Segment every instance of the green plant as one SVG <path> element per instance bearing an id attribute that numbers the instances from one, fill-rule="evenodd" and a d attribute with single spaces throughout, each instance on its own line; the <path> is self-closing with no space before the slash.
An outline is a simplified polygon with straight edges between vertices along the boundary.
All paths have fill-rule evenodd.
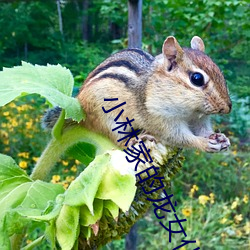
<path id="1" fill-rule="evenodd" d="M 77 99 L 71 97 L 73 89 L 73 78 L 69 70 L 59 65 L 37 66 L 26 63 L 12 69 L 4 69 L 0 74 L 0 105 L 4 105 L 21 95 L 36 93 L 46 98 L 47 103 L 62 106 L 62 112 L 52 131 L 52 138 L 37 161 L 28 151 L 16 153 L 19 159 L 19 167 L 11 157 L 0 154 L 0 183 L 1 187 L 0 198 L 2 206 L 0 214 L 0 243 L 1 249 L 18 249 L 24 244 L 24 249 L 33 248 L 48 240 L 52 249 L 56 248 L 58 243 L 62 249 L 76 249 L 80 248 L 89 249 L 99 247 L 114 239 L 118 238 L 123 234 L 140 218 L 151 204 L 135 185 L 136 181 L 133 167 L 125 161 L 125 153 L 121 151 L 108 139 L 77 124 L 85 116 Z M 160 168 L 159 174 L 166 177 L 165 185 L 169 185 L 169 180 L 180 168 L 178 150 L 164 147 L 150 142 L 151 155 L 156 166 Z M 81 162 L 87 167 L 79 173 L 78 177 L 67 181 L 64 191 L 63 185 L 59 184 L 60 175 L 52 175 L 52 184 L 45 181 L 51 179 L 50 173 L 60 158 L 65 153 Z M 5 127 L 12 129 L 18 125 L 18 121 L 9 119 L 9 111 L 4 110 Z M 37 228 L 32 234 L 33 241 L 23 242 L 25 231 Z M 20 168 L 26 169 L 31 162 L 30 156 L 36 163 L 30 176 Z M 67 117 L 76 121 L 75 125 L 64 128 L 64 121 Z M 3 144 L 9 146 L 9 134 L 1 130 L 5 140 Z M 24 105 L 16 109 L 26 111 L 32 108 L 28 105 Z M 31 121 L 25 123 L 29 128 L 33 127 Z M 148 182 L 140 185 L 148 190 Z M 150 194 L 152 198 L 158 195 L 160 191 Z M 76 171 L 77 167 L 73 165 L 70 169 Z M 12 121 L 12 127 L 7 125 L 8 121 Z M 67 165 L 68 161 L 62 161 L 62 165 Z M 166 164 L 168 168 L 162 168 Z M 15 104 L 11 104 L 14 109 Z M 6 151 L 10 151 L 10 146 Z"/>

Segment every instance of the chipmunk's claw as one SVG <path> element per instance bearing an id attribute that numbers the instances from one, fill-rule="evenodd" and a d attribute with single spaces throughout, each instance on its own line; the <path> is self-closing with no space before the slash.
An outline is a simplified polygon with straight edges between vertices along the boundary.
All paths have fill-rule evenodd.
<path id="1" fill-rule="evenodd" d="M 230 142 L 229 140 L 224 134 L 220 133 L 213 133 L 215 134 L 211 134 L 208 139 L 208 152 L 215 152 L 226 151 L 230 146 Z"/>
<path id="2" fill-rule="evenodd" d="M 154 136 L 150 135 L 145 132 L 143 132 L 137 136 L 138 138 L 139 139 L 134 138 L 129 141 L 128 146 L 129 147 L 133 146 L 134 145 L 140 141 L 145 141 L 147 140 L 156 142 L 156 140 Z"/>

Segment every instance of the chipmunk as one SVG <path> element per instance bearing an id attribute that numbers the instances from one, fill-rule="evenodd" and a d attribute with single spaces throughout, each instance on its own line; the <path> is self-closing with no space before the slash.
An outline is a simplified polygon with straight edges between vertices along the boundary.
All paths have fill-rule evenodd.
<path id="1" fill-rule="evenodd" d="M 168 36 L 164 42 L 162 48 L 162 54 L 155 57 L 139 49 L 125 49 L 109 57 L 90 73 L 84 83 L 77 97 L 86 114 L 86 119 L 82 124 L 87 128 L 106 135 L 117 144 L 117 140 L 123 136 L 111 130 L 118 126 L 114 120 L 121 110 L 121 107 L 108 113 L 103 113 L 102 106 L 107 110 L 123 102 L 127 103 L 122 107 L 124 111 L 119 118 L 119 122 L 126 121 L 126 117 L 133 119 L 133 129 L 138 128 L 144 131 L 143 137 L 153 138 L 165 145 L 181 147 L 191 147 L 208 152 L 218 152 L 226 149 L 231 145 L 228 139 L 223 133 L 214 133 L 210 120 L 210 114 L 226 114 L 230 112 L 232 106 L 225 80 L 219 68 L 204 52 L 205 48 L 203 41 L 200 37 L 194 36 L 191 41 L 191 48 L 182 48 L 174 36 Z M 104 98 L 118 98 L 118 101 L 104 102 Z"/>

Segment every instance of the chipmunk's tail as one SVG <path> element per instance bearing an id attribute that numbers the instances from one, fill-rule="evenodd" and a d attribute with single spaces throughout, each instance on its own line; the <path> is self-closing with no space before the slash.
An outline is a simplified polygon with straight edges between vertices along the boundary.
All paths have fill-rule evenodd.
<path id="1" fill-rule="evenodd" d="M 52 130 L 52 129 L 56 123 L 61 113 L 62 109 L 60 107 L 56 106 L 56 107 L 49 109 L 46 111 L 45 111 L 44 115 L 41 120 L 42 128 L 46 130 Z"/>

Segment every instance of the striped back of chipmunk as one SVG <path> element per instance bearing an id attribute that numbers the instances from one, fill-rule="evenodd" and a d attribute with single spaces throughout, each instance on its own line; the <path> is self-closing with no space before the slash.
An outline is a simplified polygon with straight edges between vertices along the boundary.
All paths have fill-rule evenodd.
<path id="1" fill-rule="evenodd" d="M 154 57 L 142 50 L 138 49 L 126 49 L 112 55 L 103 62 L 98 66 L 90 73 L 85 81 L 84 86 L 89 85 L 92 83 L 108 78 L 117 80 L 125 84 L 126 86 L 133 87 L 134 80 L 148 72 L 153 61 L 154 61 Z"/>

